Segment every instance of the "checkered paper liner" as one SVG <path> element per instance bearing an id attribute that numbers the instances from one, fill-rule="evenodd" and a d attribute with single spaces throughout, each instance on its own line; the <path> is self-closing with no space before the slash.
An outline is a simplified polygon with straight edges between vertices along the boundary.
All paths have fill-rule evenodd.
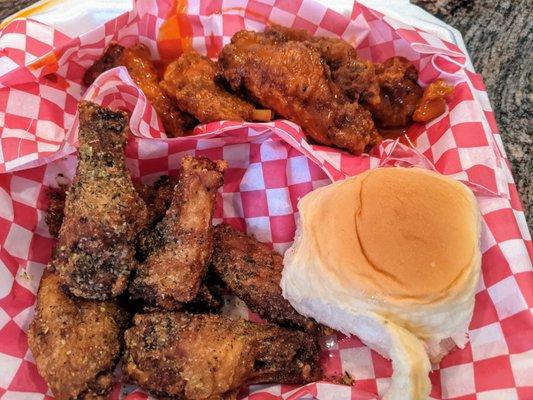
<path id="1" fill-rule="evenodd" d="M 195 49 L 213 58 L 234 33 L 242 28 L 262 30 L 268 21 L 305 29 L 316 35 L 341 37 L 356 46 L 361 56 L 378 62 L 396 54 L 409 58 L 419 70 L 422 85 L 440 77 L 456 88 L 444 115 L 428 123 L 414 125 L 408 133 L 415 149 L 393 141 L 386 141 L 368 155 L 357 157 L 332 148 L 308 144 L 300 127 L 286 120 L 263 123 L 216 122 L 197 127 L 193 136 L 167 140 L 155 111 L 122 67 L 106 72 L 88 89 L 81 84 L 82 75 L 112 39 L 126 45 L 141 41 L 151 48 L 154 59 L 160 58 L 159 50 L 175 49 L 177 55 L 184 42 L 157 43 L 157 33 L 164 21 L 174 17 L 184 4 L 149 0 L 136 3 L 134 10 L 74 39 L 31 19 L 14 21 L 0 32 L 0 398 L 5 399 L 40 399 L 53 397 L 37 371 L 24 334 L 31 320 L 39 280 L 55 242 L 44 223 L 47 187 L 56 186 L 59 173 L 72 180 L 76 163 L 77 101 L 82 98 L 129 111 L 132 136 L 125 153 L 133 178 L 150 184 L 162 174 L 175 174 L 184 154 L 226 159 L 230 165 L 217 200 L 215 222 L 228 222 L 283 252 L 292 242 L 296 224 L 298 199 L 318 187 L 377 166 L 397 165 L 430 168 L 464 182 L 475 191 L 483 216 L 482 250 L 483 254 L 482 277 L 476 296 L 476 304 L 467 348 L 450 353 L 430 375 L 433 386 L 431 397 L 437 399 L 533 399 L 533 279 L 531 239 L 481 77 L 464 68 L 465 57 L 455 45 L 356 4 L 349 19 L 311 0 L 286 1 L 220 0 L 191 2 L 178 17 Z M 390 364 L 355 338 L 334 335 L 323 342 L 322 361 L 328 376 L 341 376 L 345 370 L 356 380 L 353 387 L 321 382 L 299 387 L 284 385 L 253 386 L 240 392 L 243 399 L 256 400 L 315 398 L 322 400 L 375 399 L 387 389 L 392 371 Z M 136 387 L 117 385 L 112 398 L 145 399 L 146 395 Z"/>

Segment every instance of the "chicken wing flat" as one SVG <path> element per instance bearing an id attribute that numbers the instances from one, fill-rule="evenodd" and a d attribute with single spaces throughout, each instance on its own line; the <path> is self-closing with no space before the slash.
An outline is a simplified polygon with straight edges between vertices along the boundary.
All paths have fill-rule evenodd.
<path id="1" fill-rule="evenodd" d="M 142 299 L 152 305 L 169 309 L 179 308 L 182 303 L 192 301 L 197 294 L 202 280 L 205 276 L 212 251 L 212 217 L 214 209 L 216 192 L 223 182 L 223 172 L 227 165 L 224 161 L 213 162 L 206 158 L 195 158 L 188 156 L 183 158 L 181 175 L 174 191 L 174 196 L 171 205 L 162 221 L 158 224 L 151 235 L 146 237 L 141 246 L 148 259 L 137 269 L 137 274 L 129 289 L 132 299 Z"/>
<path id="2" fill-rule="evenodd" d="M 280 383 L 303 383 L 316 380 L 320 378 L 319 355 L 319 348 L 314 338 L 303 332 L 289 330 L 272 325 L 261 325 L 242 320 L 234 320 L 218 315 L 193 315 L 182 313 L 166 312 L 134 316 L 134 326 L 125 333 L 126 350 L 124 357 L 123 372 L 131 380 L 155 395 L 168 397 L 174 399 L 197 400 L 212 400 L 221 399 L 224 394 L 237 389 L 246 384 L 275 382 Z"/>
<path id="3" fill-rule="evenodd" d="M 79 161 L 75 177 L 66 197 L 63 222 L 56 254 L 55 264 L 62 283 L 73 295 L 89 299 L 105 299 L 119 295 L 125 290 L 130 271 L 135 267 L 134 254 L 134 242 L 138 234 L 146 224 L 148 216 L 146 206 L 136 191 L 125 163 L 124 151 L 127 133 L 127 115 L 122 112 L 115 112 L 86 101 L 79 103 Z"/>
<path id="4" fill-rule="evenodd" d="M 367 148 L 379 142 L 380 138 L 376 130 L 370 113 L 356 102 L 351 102 L 329 77 L 330 72 L 318 51 L 302 42 L 294 41 L 276 43 L 263 33 L 240 31 L 233 36 L 231 43 L 225 46 L 219 56 L 219 63 L 222 68 L 224 77 L 233 90 L 245 93 L 259 103 L 286 118 L 298 123 L 311 138 L 320 143 L 344 148 L 355 154 L 360 154 Z"/>
<path id="5" fill-rule="evenodd" d="M 269 321 L 291 327 L 300 327 L 306 329 L 311 329 L 316 325 L 313 321 L 297 313 L 287 300 L 283 298 L 280 286 L 283 264 L 282 256 L 269 248 L 264 244 L 228 225 L 223 224 L 215 227 L 214 240 L 214 247 L 212 260 L 213 270 L 229 289 L 237 296 L 243 300 L 250 309 Z"/>
<path id="6" fill-rule="evenodd" d="M 144 44 L 137 44 L 129 48 L 125 48 L 119 44 L 113 43 L 106 48 L 102 57 L 92 66 L 86 72 L 84 78 L 84 83 L 88 85 L 92 83 L 101 73 L 109 69 L 119 66 L 125 66 L 134 82 L 144 93 L 147 98 L 154 107 L 162 121 L 168 137 L 178 137 L 184 135 L 184 131 L 193 127 L 194 123 L 193 119 L 189 116 L 180 111 L 172 101 L 159 86 L 159 77 L 156 69 L 150 58 L 150 51 Z"/>
<path id="7" fill-rule="evenodd" d="M 166 68 L 161 86 L 170 97 L 174 98 L 179 108 L 195 116 L 200 122 L 205 123 L 220 120 L 251 121 L 253 117 L 254 107 L 248 102 L 226 91 L 216 82 L 217 66 L 215 62 L 197 52 L 191 51 L 182 55 Z"/>
<path id="8" fill-rule="evenodd" d="M 61 290 L 59 277 L 54 273 L 45 272 L 41 281 L 38 293 L 35 315 L 28 331 L 29 346 L 36 361 L 39 373 L 45 378 L 56 399 L 61 400 L 92 399 L 106 399 L 114 383 L 113 370 L 120 357 L 125 324 L 129 316 L 112 301 L 97 302 L 70 297 Z"/>

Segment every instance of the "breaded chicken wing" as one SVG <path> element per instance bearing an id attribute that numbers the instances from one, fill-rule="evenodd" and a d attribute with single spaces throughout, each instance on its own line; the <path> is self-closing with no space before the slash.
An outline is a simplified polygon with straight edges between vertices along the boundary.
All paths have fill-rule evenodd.
<path id="1" fill-rule="evenodd" d="M 80 121 L 79 136 L 79 161 L 75 177 L 67 193 L 65 204 L 64 217 L 54 263 L 58 272 L 62 283 L 73 295 L 89 299 L 105 299 L 119 295 L 125 290 L 129 274 L 136 264 L 134 258 L 134 243 L 137 236 L 147 223 L 148 216 L 146 206 L 136 191 L 125 163 L 124 151 L 127 133 L 127 117 L 125 113 L 112 111 L 89 102 L 81 101 L 78 108 Z"/>
<path id="2" fill-rule="evenodd" d="M 283 260 L 281 255 L 269 248 L 264 244 L 226 224 L 215 226 L 214 241 L 214 247 L 212 260 L 213 270 L 231 291 L 245 302 L 248 307 L 266 320 L 282 325 L 307 329 L 315 328 L 315 322 L 297 313 L 287 300 L 283 298 L 280 286 L 281 275 L 283 268 Z"/>
<path id="3" fill-rule="evenodd" d="M 329 77 L 330 72 L 318 51 L 302 42 L 292 41 L 274 43 L 264 34 L 248 31 L 240 31 L 233 36 L 231 43 L 225 46 L 219 56 L 219 63 L 222 68 L 224 77 L 235 92 L 242 91 L 259 103 L 286 118 L 298 123 L 309 136 L 319 143 L 345 148 L 356 155 L 379 142 L 380 138 L 376 130 L 370 113 L 357 103 L 351 102 L 339 88 Z"/>
<path id="4" fill-rule="evenodd" d="M 234 320 L 218 315 L 193 315 L 182 313 L 166 312 L 134 316 L 134 326 L 125 333 L 126 350 L 124 355 L 123 372 L 129 379 L 155 395 L 173 399 L 196 400 L 212 400 L 221 399 L 224 394 L 235 390 L 246 384 L 275 382 L 280 383 L 304 383 L 320 379 L 319 348 L 314 338 L 303 332 L 289 330 L 272 325 L 261 325 L 242 320 Z"/>
<path id="5" fill-rule="evenodd" d="M 97 302 L 70 297 L 61 290 L 59 277 L 55 273 L 44 272 L 38 293 L 35 315 L 28 331 L 29 346 L 36 361 L 39 373 L 44 377 L 57 400 L 98 399 L 106 399 L 114 383 L 113 370 L 120 356 L 127 314 L 111 301 Z"/>
<path id="6" fill-rule="evenodd" d="M 133 299 L 142 299 L 152 305 L 169 309 L 180 308 L 182 303 L 188 302 L 195 298 L 206 273 L 212 250 L 212 219 L 217 189 L 223 184 L 223 172 L 227 165 L 224 161 L 213 162 L 206 158 L 195 158 L 188 156 L 183 158 L 181 176 L 175 189 L 172 203 L 165 216 L 152 233 L 144 239 L 140 249 L 147 257 L 137 271 L 137 275 L 130 286 L 130 294 Z"/>
<path id="7" fill-rule="evenodd" d="M 167 66 L 161 86 L 170 97 L 174 98 L 179 108 L 195 116 L 200 122 L 205 123 L 220 120 L 251 121 L 253 117 L 254 107 L 248 102 L 226 91 L 216 82 L 217 68 L 216 63 L 194 51 L 190 51 L 182 55 L 176 60 Z"/>
<path id="8" fill-rule="evenodd" d="M 154 107 L 163 123 L 166 133 L 168 137 L 176 137 L 184 135 L 184 131 L 192 128 L 195 124 L 194 119 L 184 113 L 179 109 L 159 86 L 159 77 L 156 69 L 150 58 L 150 51 L 144 44 L 137 44 L 129 48 L 125 48 L 119 44 L 111 43 L 106 49 L 102 57 L 92 66 L 86 71 L 84 78 L 84 83 L 89 85 L 103 72 L 109 69 L 119 66 L 125 66 L 134 82 L 143 92 L 147 98 Z"/>

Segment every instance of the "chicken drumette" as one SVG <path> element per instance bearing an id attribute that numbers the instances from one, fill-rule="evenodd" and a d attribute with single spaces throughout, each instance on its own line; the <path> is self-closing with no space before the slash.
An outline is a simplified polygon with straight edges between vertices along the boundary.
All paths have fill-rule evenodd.
<path id="1" fill-rule="evenodd" d="M 150 234 L 146 236 L 141 244 L 141 254 L 147 258 L 140 266 L 136 276 L 130 287 L 130 293 L 133 299 L 142 299 L 152 305 L 169 309 L 180 308 L 182 304 L 193 300 L 197 294 L 202 280 L 206 273 L 212 250 L 212 219 L 217 189 L 223 184 L 223 172 L 227 165 L 224 161 L 213 162 L 205 158 L 195 158 L 188 156 L 182 160 L 182 172 L 178 183 L 175 188 L 172 202 L 163 219 Z"/>
<path id="2" fill-rule="evenodd" d="M 60 230 L 54 263 L 64 287 L 74 295 L 79 297 L 102 300 L 119 295 L 125 290 L 130 271 L 136 267 L 134 243 L 138 234 L 145 226 L 148 216 L 146 206 L 136 191 L 125 163 L 124 149 L 126 144 L 128 118 L 125 113 L 112 111 L 89 102 L 80 102 L 79 107 L 79 162 L 74 180 L 67 193 L 65 204 L 63 223 Z"/>
<path id="3" fill-rule="evenodd" d="M 218 315 L 192 315 L 184 313 L 167 312 L 141 315 L 135 315 L 134 326 L 125 333 L 126 350 L 124 357 L 123 372 L 131 380 L 155 395 L 176 399 L 199 400 L 216 400 L 246 384 L 275 382 L 280 383 L 303 383 L 313 381 L 320 378 L 319 355 L 319 348 L 314 338 L 307 333 L 289 330 L 272 325 L 262 325 L 243 320 L 234 320 Z"/>
<path id="4" fill-rule="evenodd" d="M 186 130 L 192 129 L 195 124 L 194 118 L 184 113 L 179 109 L 159 86 L 159 77 L 156 69 L 150 58 L 150 51 L 144 44 L 137 44 L 129 48 L 125 48 L 119 44 L 111 43 L 106 49 L 102 57 L 92 66 L 86 72 L 84 78 L 84 83 L 88 85 L 92 83 L 101 73 L 109 69 L 119 66 L 124 66 L 128 71 L 135 84 L 140 88 L 156 110 L 165 128 L 166 133 L 168 137 L 175 137 L 182 136 Z"/>
<path id="5" fill-rule="evenodd" d="M 128 315 L 113 302 L 109 301 L 99 302 L 70 297 L 61 290 L 59 278 L 56 273 L 46 271 L 42 278 L 37 297 L 37 304 L 34 318 L 28 330 L 29 346 L 36 361 L 38 370 L 48 383 L 56 399 L 61 400 L 85 400 L 106 399 L 114 383 L 113 370 L 120 357 L 123 339 L 123 332 Z"/>

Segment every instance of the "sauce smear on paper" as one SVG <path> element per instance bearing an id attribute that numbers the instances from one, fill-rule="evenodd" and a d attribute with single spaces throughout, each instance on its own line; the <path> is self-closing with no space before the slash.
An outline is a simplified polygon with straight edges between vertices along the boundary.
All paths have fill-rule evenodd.
<path id="1" fill-rule="evenodd" d="M 193 35 L 191 23 L 187 14 L 187 10 L 188 4 L 187 0 L 172 0 L 169 14 L 166 19 L 160 27 L 157 38 L 157 45 L 161 60 L 164 65 L 168 64 L 184 52 L 192 49 L 192 37 Z"/>

